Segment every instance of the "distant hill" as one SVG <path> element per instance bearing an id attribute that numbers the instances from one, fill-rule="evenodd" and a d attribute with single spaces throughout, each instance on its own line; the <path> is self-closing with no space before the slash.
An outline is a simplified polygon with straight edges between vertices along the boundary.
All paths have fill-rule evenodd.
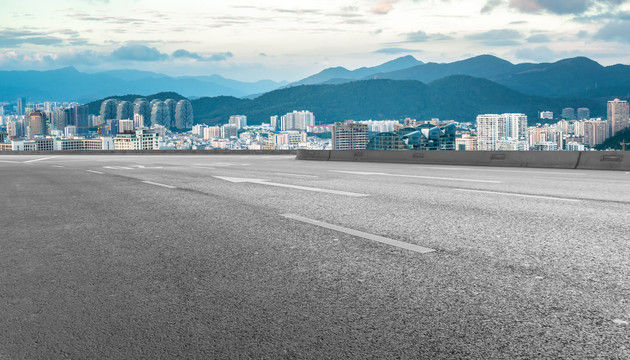
<path id="1" fill-rule="evenodd" d="M 624 65 L 615 65 L 605 67 L 594 61 L 584 57 L 579 57 L 561 60 L 553 63 L 532 64 L 534 63 L 514 64 L 491 55 L 483 55 L 464 60 L 446 64 L 430 63 L 418 65 L 410 68 L 376 74 L 375 77 L 396 80 L 415 80 L 428 82 L 452 75 L 465 75 L 485 78 L 515 90 L 526 94 L 550 97 L 569 97 L 576 96 L 602 99 L 627 96 L 630 92 L 630 66 Z"/>
<path id="2" fill-rule="evenodd" d="M 429 119 L 435 117 L 465 121 L 474 121 L 478 114 L 489 113 L 522 112 L 527 114 L 532 124 L 538 122 L 537 113 L 545 108 L 558 113 L 563 107 L 590 107 L 594 116 L 605 114 L 605 104 L 585 99 L 566 99 L 541 97 L 522 94 L 489 80 L 460 75 L 447 77 L 427 84 L 418 81 L 374 80 L 366 80 L 334 85 L 304 85 L 281 89 L 270 92 L 253 99 L 242 99 L 231 97 L 200 98 L 192 101 L 196 122 L 211 123 L 225 123 L 231 114 L 244 114 L 248 116 L 248 122 L 252 124 L 268 122 L 271 115 L 281 115 L 291 111 L 307 109 L 314 113 L 318 122 L 329 123 L 351 119 L 359 120 L 372 119 L 402 119 L 408 117 L 419 119 Z"/>
<path id="3" fill-rule="evenodd" d="M 349 70 L 343 67 L 338 67 L 328 68 L 316 74 L 296 82 L 290 84 L 287 86 L 322 84 L 336 78 L 338 83 L 347 82 L 368 77 L 375 74 L 394 71 L 413 67 L 424 63 L 409 55 L 386 62 L 378 66 L 370 67 L 363 67 L 353 70 Z"/>
<path id="4" fill-rule="evenodd" d="M 598 150 L 605 150 L 609 149 L 622 150 L 623 146 L 620 144 L 623 142 L 630 143 L 630 127 L 616 133 L 615 136 L 609 138 L 603 143 L 595 147 Z M 630 152 L 630 145 L 626 145 L 626 150 Z"/>
<path id="5" fill-rule="evenodd" d="M 261 93 L 276 89 L 286 84 L 286 82 L 278 83 L 268 80 L 249 83 L 224 78 L 218 75 L 197 77 L 171 77 L 161 74 L 151 72 L 134 70 L 117 70 L 91 74 L 80 72 L 71 67 L 47 71 L 0 71 L 0 100 L 11 100 L 24 96 L 30 101 L 75 101 L 83 103 L 108 96 L 115 93 L 156 93 L 166 91 L 172 91 L 191 96 L 218 96 L 222 95 L 241 96 L 257 93 Z"/>

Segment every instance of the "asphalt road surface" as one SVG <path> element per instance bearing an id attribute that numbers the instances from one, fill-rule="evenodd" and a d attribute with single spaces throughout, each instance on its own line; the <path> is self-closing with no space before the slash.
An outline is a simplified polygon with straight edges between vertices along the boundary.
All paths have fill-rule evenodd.
<path id="1" fill-rule="evenodd" d="M 298 161 L 291 156 L 120 155 L 116 156 L 4 156 L 0 158 L 0 359 L 187 358 L 210 359 L 386 359 L 512 359 L 573 358 L 630 359 L 630 175 L 626 172 Z"/>

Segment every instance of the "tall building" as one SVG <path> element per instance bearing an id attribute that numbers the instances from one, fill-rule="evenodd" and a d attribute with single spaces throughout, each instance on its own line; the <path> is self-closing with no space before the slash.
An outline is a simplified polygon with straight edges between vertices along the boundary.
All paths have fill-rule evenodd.
<path id="1" fill-rule="evenodd" d="M 334 124 L 332 135 L 332 146 L 333 150 L 365 150 L 369 141 L 369 134 L 368 125 L 366 124 L 357 123 L 351 120 L 348 120 L 343 123 L 338 122 Z"/>
<path id="2" fill-rule="evenodd" d="M 608 102 L 608 121 L 610 124 L 610 136 L 614 136 L 618 132 L 630 126 L 629 115 L 629 105 L 627 101 L 623 101 L 616 99 Z"/>
<path id="3" fill-rule="evenodd" d="M 508 141 L 523 142 L 526 140 L 527 116 L 523 114 L 486 114 L 477 116 L 477 134 L 478 132 L 477 145 L 479 150 L 488 150 L 493 151 L 499 149 L 499 141 Z M 507 145 L 502 144 L 503 148 Z"/>
<path id="4" fill-rule="evenodd" d="M 17 103 L 16 110 L 18 116 L 26 115 L 25 114 L 26 102 L 26 98 L 22 97 L 21 97 L 17 99 Z"/>
<path id="5" fill-rule="evenodd" d="M 169 117 L 169 121 L 170 127 L 176 127 L 176 123 L 174 122 L 176 121 L 175 116 L 177 103 L 175 100 L 171 99 L 166 99 L 164 102 L 168 108 Z"/>
<path id="6" fill-rule="evenodd" d="M 239 128 L 235 125 L 231 124 L 226 124 L 222 126 L 221 127 L 221 138 L 228 139 L 231 137 L 237 137 Z"/>
<path id="7" fill-rule="evenodd" d="M 118 103 L 116 119 L 121 120 L 126 120 L 133 119 L 134 111 L 134 106 L 131 102 L 127 101 L 122 101 Z"/>
<path id="8" fill-rule="evenodd" d="M 127 120 L 119 120 L 118 123 L 118 132 L 121 133 L 125 133 L 132 132 L 134 129 L 134 122 L 135 121 L 126 119 Z"/>
<path id="9" fill-rule="evenodd" d="M 152 109 L 149 104 L 147 100 L 142 98 L 134 99 L 134 115 L 141 115 L 143 120 L 143 126 L 150 127 L 151 125 L 151 113 Z"/>
<path id="10" fill-rule="evenodd" d="M 281 131 L 294 130 L 306 130 L 307 127 L 315 124 L 315 118 L 312 112 L 305 110 L 300 111 L 293 111 L 292 113 L 288 113 L 282 116 L 280 120 L 281 124 Z"/>
<path id="11" fill-rule="evenodd" d="M 145 126 L 144 123 L 144 117 L 142 114 L 136 113 L 135 112 L 133 119 L 133 123 L 134 129 L 137 128 L 141 128 Z"/>
<path id="12" fill-rule="evenodd" d="M 575 120 L 575 112 L 574 108 L 564 108 L 562 111 L 562 118 L 566 120 Z"/>
<path id="13" fill-rule="evenodd" d="M 111 120 L 116 119 L 117 113 L 117 101 L 113 99 L 108 99 L 104 101 L 101 103 L 100 114 L 102 121 L 106 122 L 107 120 Z"/>
<path id="14" fill-rule="evenodd" d="M 170 114 L 168 105 L 161 101 L 156 101 L 153 105 L 151 115 L 151 125 L 160 125 L 169 128 L 171 127 Z"/>
<path id="15" fill-rule="evenodd" d="M 87 105 L 76 105 L 71 108 L 71 113 L 74 120 L 74 124 L 77 126 L 77 130 L 79 134 L 87 134 L 89 131 L 89 109 Z"/>
<path id="16" fill-rule="evenodd" d="M 209 127 L 205 127 L 203 130 L 203 138 L 207 140 L 209 139 L 216 138 L 220 138 L 222 134 L 221 129 L 222 131 L 221 127 L 217 126 L 211 126 Z"/>
<path id="17" fill-rule="evenodd" d="M 208 126 L 205 124 L 197 124 L 199 125 L 194 125 L 192 128 L 192 134 L 198 136 L 203 137 L 204 135 L 204 129 Z"/>
<path id="18" fill-rule="evenodd" d="M 583 121 L 583 144 L 593 147 L 602 143 L 608 138 L 610 137 L 610 127 L 608 121 L 594 120 Z"/>
<path id="19" fill-rule="evenodd" d="M 535 149 L 547 150 L 548 149 L 554 148 L 557 150 L 562 150 L 564 147 L 564 133 L 562 129 L 551 127 L 533 127 L 528 129 L 528 144 L 530 148 Z M 550 147 L 547 143 L 552 143 L 556 145 Z"/>
<path id="20" fill-rule="evenodd" d="M 270 117 L 270 126 L 272 130 L 277 130 L 278 120 L 278 116 L 276 115 Z"/>
<path id="21" fill-rule="evenodd" d="M 47 119 L 45 113 L 38 111 L 32 111 L 27 115 L 28 120 L 28 124 L 30 131 L 29 137 L 31 138 L 35 136 L 43 136 L 47 135 L 47 125 L 46 121 Z"/>
<path id="22" fill-rule="evenodd" d="M 193 112 L 192 104 L 187 100 L 181 100 L 176 104 L 175 119 L 175 127 L 179 129 L 188 129 L 192 128 L 194 119 Z"/>
<path id="23" fill-rule="evenodd" d="M 247 126 L 247 117 L 244 115 L 231 115 L 229 119 L 229 125 L 234 125 L 237 129 L 241 129 Z"/>
<path id="24" fill-rule="evenodd" d="M 588 108 L 578 108 L 577 111 L 577 120 L 586 120 L 590 118 L 590 109 Z"/>

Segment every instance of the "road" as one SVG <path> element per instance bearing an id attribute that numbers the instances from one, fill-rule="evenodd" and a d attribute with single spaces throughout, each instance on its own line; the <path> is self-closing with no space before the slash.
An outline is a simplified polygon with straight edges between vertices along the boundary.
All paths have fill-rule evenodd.
<path id="1" fill-rule="evenodd" d="M 626 172 L 300 161 L 291 156 L 71 155 L 64 156 L 0 155 L 0 320 L 0 359 L 113 358 L 220 358 L 491 359 L 578 358 L 629 359 L 630 350 L 630 175 Z"/>

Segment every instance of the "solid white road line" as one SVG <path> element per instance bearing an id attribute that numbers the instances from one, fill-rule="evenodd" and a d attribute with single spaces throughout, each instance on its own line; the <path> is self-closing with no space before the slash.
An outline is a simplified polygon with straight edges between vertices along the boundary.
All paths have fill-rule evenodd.
<path id="1" fill-rule="evenodd" d="M 467 192 L 480 193 L 500 195 L 520 197 L 534 198 L 552 200 L 564 201 L 573 202 L 579 202 L 582 200 L 575 199 L 571 199 L 555 197 L 547 196 L 532 195 L 520 194 L 500 192 L 490 191 L 479 190 L 465 189 L 455 189 L 455 191 Z"/>
<path id="2" fill-rule="evenodd" d="M 104 172 L 97 171 L 93 170 L 86 170 L 86 172 L 88 172 L 96 174 L 104 174 Z"/>
<path id="3" fill-rule="evenodd" d="M 280 175 L 293 177 L 308 178 L 318 178 L 318 176 L 312 175 L 295 174 L 287 173 L 275 173 L 273 174 Z"/>
<path id="4" fill-rule="evenodd" d="M 366 197 L 371 195 L 365 194 L 357 193 L 334 190 L 318 188 L 302 186 L 285 184 L 269 182 L 265 180 L 261 179 L 239 178 L 229 177 L 213 176 L 216 178 L 227 181 L 235 183 L 252 183 L 270 186 L 289 188 L 301 190 L 333 194 L 338 195 L 348 196 L 355 197 Z"/>
<path id="5" fill-rule="evenodd" d="M 27 161 L 22 162 L 24 163 L 29 163 L 41 161 L 51 159 L 59 157 L 57 156 L 50 156 L 52 157 L 48 157 L 42 158 L 29 160 Z"/>
<path id="6" fill-rule="evenodd" d="M 16 163 L 14 164 L 23 163 L 21 162 L 13 161 L 5 160 L 0 160 L 0 162 L 5 163 Z"/>
<path id="7" fill-rule="evenodd" d="M 499 184 L 503 183 L 502 181 L 486 180 L 469 179 L 457 178 L 441 177 L 425 176 L 416 175 L 394 174 L 374 172 L 365 172 L 343 171 L 339 171 L 331 170 L 334 172 L 352 174 L 358 175 L 373 176 L 388 176 L 393 177 L 416 178 L 422 179 L 443 180 L 452 181 L 469 182 L 488 183 L 495 184 Z"/>
<path id="8" fill-rule="evenodd" d="M 52 167 L 61 168 L 65 167 L 64 166 L 58 165 L 52 165 Z"/>
<path id="9" fill-rule="evenodd" d="M 216 168 L 204 166 L 191 166 L 191 168 L 203 169 L 210 170 L 216 170 Z"/>
<path id="10" fill-rule="evenodd" d="M 176 189 L 177 187 L 169 185 L 158 183 L 150 181 L 141 181 L 144 183 L 153 185 L 167 188 L 172 189 Z"/>
<path id="11" fill-rule="evenodd" d="M 428 253 L 433 252 L 436 250 L 399 241 L 372 234 L 367 233 L 360 231 L 343 227 L 341 226 L 330 224 L 296 215 L 292 214 L 282 214 L 283 217 L 302 222 L 321 227 L 355 236 L 374 241 L 420 253 Z"/>

